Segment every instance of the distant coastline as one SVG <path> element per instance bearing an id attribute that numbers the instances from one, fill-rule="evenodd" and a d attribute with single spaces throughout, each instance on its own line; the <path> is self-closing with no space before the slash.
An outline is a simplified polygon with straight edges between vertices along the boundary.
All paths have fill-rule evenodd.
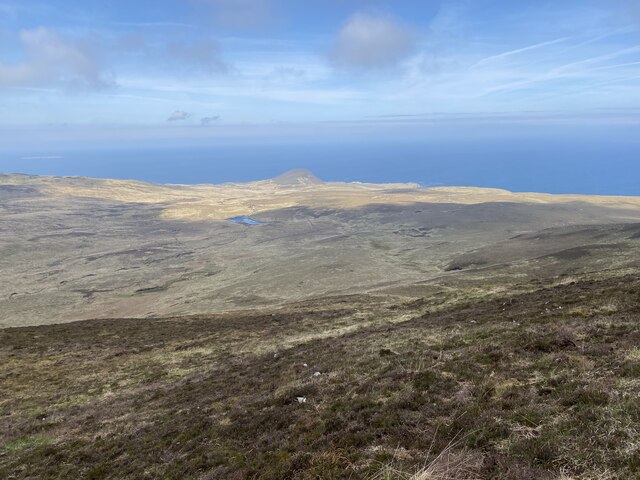
<path id="1" fill-rule="evenodd" d="M 569 140 L 562 142 L 542 139 L 534 145 L 501 139 L 470 142 L 384 142 L 295 144 L 283 145 L 248 145 L 195 147 L 117 148 L 85 150 L 49 150 L 0 153 L 0 172 L 42 175 L 127 179 L 170 184 L 201 184 L 240 183 L 274 177 L 282 172 L 297 168 L 306 168 L 327 181 L 382 183 L 415 183 L 425 187 L 460 185 L 505 189 L 516 192 L 569 193 L 593 195 L 640 195 L 640 164 L 637 160 L 640 146 L 630 140 L 626 142 L 616 140 L 577 147 Z"/>

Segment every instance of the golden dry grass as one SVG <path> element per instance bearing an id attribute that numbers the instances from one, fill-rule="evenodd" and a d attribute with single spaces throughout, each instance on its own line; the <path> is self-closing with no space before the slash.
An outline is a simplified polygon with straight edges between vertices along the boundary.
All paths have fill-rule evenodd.
<path id="1" fill-rule="evenodd" d="M 297 186 L 280 186 L 269 180 L 240 184 L 234 183 L 214 185 L 164 185 L 135 181 L 99 179 L 44 177 L 5 176 L 2 182 L 6 184 L 22 184 L 37 183 L 45 192 L 54 196 L 66 196 L 85 197 L 123 202 L 161 204 L 165 206 L 164 214 L 166 218 L 193 220 L 213 220 L 297 206 L 316 208 L 356 208 L 374 204 L 403 205 L 418 203 L 445 203 L 470 205 L 491 202 L 502 202 L 544 204 L 558 204 L 572 202 L 582 202 L 596 206 L 627 209 L 640 209 L 640 197 L 574 195 L 574 194 L 557 195 L 534 193 L 516 193 L 501 189 L 466 187 L 445 187 L 421 188 L 414 184 L 323 183 Z"/>

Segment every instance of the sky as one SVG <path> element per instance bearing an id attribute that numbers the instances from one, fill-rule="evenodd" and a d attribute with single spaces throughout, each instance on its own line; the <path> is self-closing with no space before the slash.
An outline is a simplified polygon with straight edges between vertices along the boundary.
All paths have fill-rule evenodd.
<path id="1" fill-rule="evenodd" d="M 77 0 L 0 0 L 0 152 L 21 151 L 125 145 L 201 145 L 227 143 L 381 138 L 412 141 L 420 138 L 465 135 L 498 136 L 531 128 L 551 132 L 562 130 L 576 138 L 601 128 L 615 132 L 638 125 L 640 109 L 640 3 L 635 0 L 407 0 L 386 1 L 350 0 Z"/>

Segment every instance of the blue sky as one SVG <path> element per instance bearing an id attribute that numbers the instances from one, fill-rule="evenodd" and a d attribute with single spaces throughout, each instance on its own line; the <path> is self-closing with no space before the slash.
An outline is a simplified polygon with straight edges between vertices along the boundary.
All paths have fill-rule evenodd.
<path id="1" fill-rule="evenodd" d="M 640 111 L 640 6 L 636 0 L 523 1 L 517 0 L 400 0 L 383 2 L 363 0 L 95 0 L 0 0 L 0 143 L 17 149 L 34 141 L 79 143 L 170 139 L 179 142 L 205 142 L 212 139 L 367 134 L 419 136 L 432 125 L 453 129 L 479 126 L 496 134 L 516 124 L 575 127 L 583 124 L 634 125 Z"/>

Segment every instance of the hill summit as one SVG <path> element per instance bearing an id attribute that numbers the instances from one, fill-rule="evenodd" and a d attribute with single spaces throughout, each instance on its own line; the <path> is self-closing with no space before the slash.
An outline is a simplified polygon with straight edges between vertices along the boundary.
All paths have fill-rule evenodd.
<path id="1" fill-rule="evenodd" d="M 280 186 L 298 186 L 322 184 L 323 182 L 309 170 L 305 169 L 292 169 L 272 179 L 273 182 Z"/>

